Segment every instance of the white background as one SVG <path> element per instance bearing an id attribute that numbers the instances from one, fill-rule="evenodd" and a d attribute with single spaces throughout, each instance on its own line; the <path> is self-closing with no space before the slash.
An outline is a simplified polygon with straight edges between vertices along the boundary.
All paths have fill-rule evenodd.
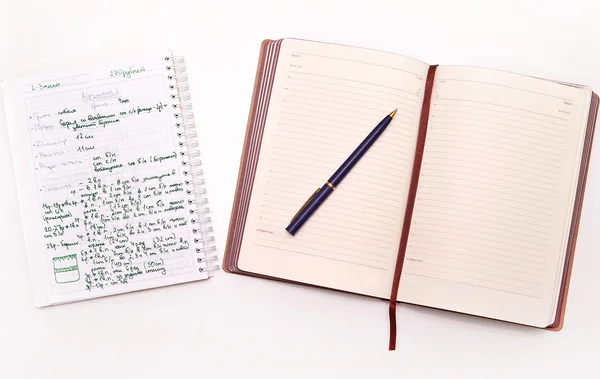
<path id="1" fill-rule="evenodd" d="M 398 350 L 387 352 L 388 332 L 387 303 L 378 300 L 221 273 L 209 281 L 170 287 L 38 310 L 32 306 L 7 131 L 2 125 L 0 135 L 0 378 L 130 378 L 291 377 L 516 378 L 600 377 L 600 158 L 593 154 L 564 330 L 558 334 L 400 304 L 398 318 Z M 0 0 L 0 79 L 122 56 L 145 50 L 168 48 L 187 58 L 194 104 L 201 130 L 219 252 L 222 257 L 260 44 L 263 38 L 298 37 L 392 51 L 432 63 L 476 65 L 584 84 L 600 93 L 600 1 L 566 1 L 362 1 L 182 1 L 172 0 L 36 1 Z"/>

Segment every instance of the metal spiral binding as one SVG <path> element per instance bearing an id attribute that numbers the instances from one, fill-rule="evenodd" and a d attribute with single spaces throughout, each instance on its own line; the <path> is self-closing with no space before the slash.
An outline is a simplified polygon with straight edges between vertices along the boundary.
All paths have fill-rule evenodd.
<path id="1" fill-rule="evenodd" d="M 185 167 L 184 171 L 187 200 L 190 210 L 191 217 L 190 221 L 193 225 L 195 251 L 198 255 L 197 260 L 200 272 L 207 272 L 210 276 L 213 270 L 219 270 L 218 259 L 216 253 L 215 238 L 211 234 L 213 230 L 211 223 L 210 210 L 207 205 L 205 182 L 203 178 L 202 160 L 200 158 L 199 144 L 196 139 L 197 135 L 189 90 L 188 79 L 186 72 L 185 61 L 183 57 L 172 56 L 164 58 L 168 65 L 166 69 L 170 72 L 167 77 L 170 82 L 169 88 L 172 92 L 170 96 L 173 103 L 177 139 L 180 151 L 181 164 Z"/>

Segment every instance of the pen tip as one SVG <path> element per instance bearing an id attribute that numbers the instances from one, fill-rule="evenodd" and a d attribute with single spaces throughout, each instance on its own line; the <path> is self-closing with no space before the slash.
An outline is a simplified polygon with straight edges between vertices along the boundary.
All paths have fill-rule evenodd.
<path id="1" fill-rule="evenodd" d="M 394 118 L 395 115 L 398 109 L 396 107 L 396 109 L 388 115 L 392 118 Z"/>

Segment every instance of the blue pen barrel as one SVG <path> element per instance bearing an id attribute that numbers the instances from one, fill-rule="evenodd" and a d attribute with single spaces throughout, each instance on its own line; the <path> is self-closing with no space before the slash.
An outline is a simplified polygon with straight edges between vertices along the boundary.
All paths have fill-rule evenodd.
<path id="1" fill-rule="evenodd" d="M 291 235 L 295 235 L 295 234 L 300 228 L 311 216 L 319 207 L 324 201 L 333 191 L 329 186 L 323 185 L 310 199 L 302 208 L 295 218 L 294 218 L 286 228 L 286 229 Z"/>
<path id="2" fill-rule="evenodd" d="M 361 143 L 343 163 L 329 179 L 329 182 L 336 186 L 340 184 L 343 179 L 351 170 L 385 130 L 392 120 L 392 117 L 386 116 L 369 134 Z"/>

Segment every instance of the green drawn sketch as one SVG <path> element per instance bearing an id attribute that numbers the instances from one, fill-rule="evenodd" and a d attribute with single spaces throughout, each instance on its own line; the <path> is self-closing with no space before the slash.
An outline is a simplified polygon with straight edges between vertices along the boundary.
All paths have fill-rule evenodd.
<path id="1" fill-rule="evenodd" d="M 80 274 L 79 270 L 77 256 L 74 254 L 53 258 L 54 273 L 55 281 L 60 284 L 76 282 L 80 280 Z"/>

